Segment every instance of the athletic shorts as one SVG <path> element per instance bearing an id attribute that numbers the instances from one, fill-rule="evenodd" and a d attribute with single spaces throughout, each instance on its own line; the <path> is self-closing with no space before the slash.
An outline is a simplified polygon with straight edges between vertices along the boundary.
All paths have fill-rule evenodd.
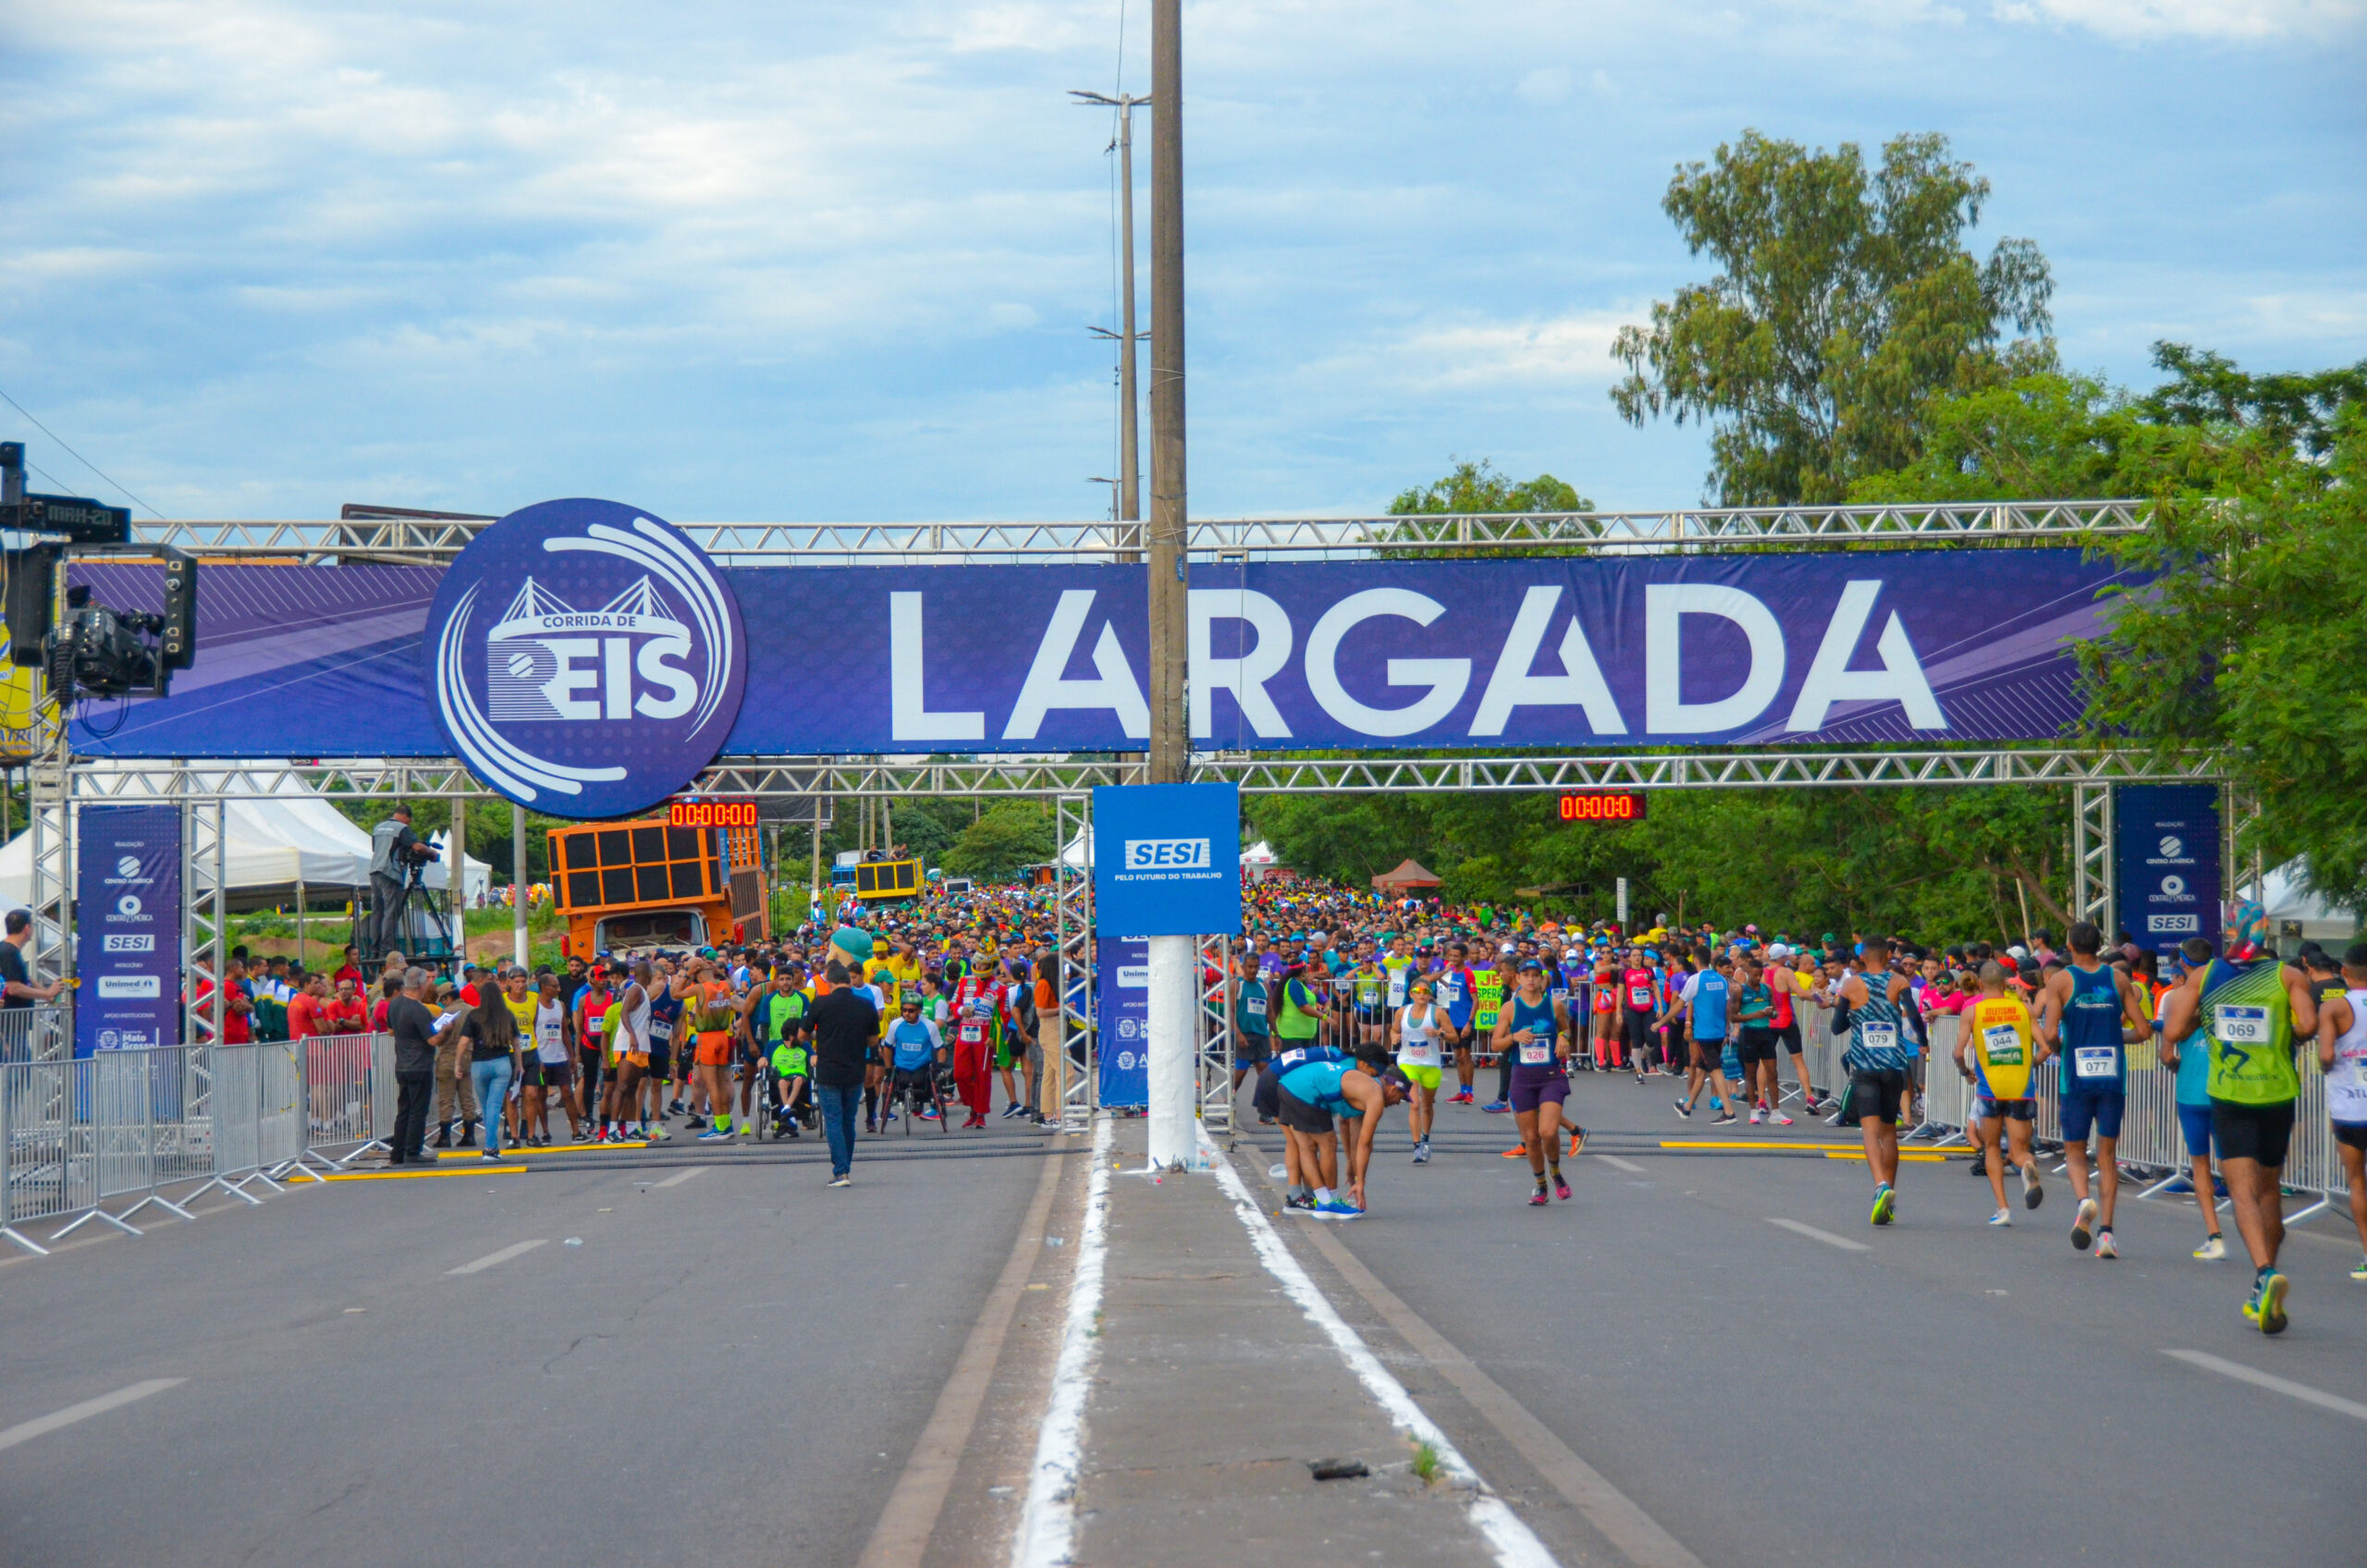
<path id="1" fill-rule="evenodd" d="M 2248 1158 L 2268 1168 L 2281 1168 L 2287 1158 L 2295 1116 L 2295 1101 L 2261 1105 L 2246 1105 L 2214 1099 L 2212 1103 L 2213 1134 L 2221 1161 Z"/>
<path id="2" fill-rule="evenodd" d="M 1705 1071 L 1723 1071 L 1723 1058 L 1729 1044 L 1725 1037 L 1705 1038 L 1696 1036 L 1690 1042 L 1694 1054 L 1694 1062 Z"/>
<path id="3" fill-rule="evenodd" d="M 2091 1122 L 2096 1137 L 2116 1140 L 2120 1136 L 2126 1095 L 2118 1088 L 2074 1089 L 2065 1090 L 2059 1096 L 2060 1120 L 2063 1141 L 2067 1145 L 2084 1145 L 2090 1135 Z"/>
<path id="4" fill-rule="evenodd" d="M 647 1075 L 661 1083 L 670 1081 L 673 1071 L 673 1058 L 670 1048 L 654 1050 L 647 1054 L 645 1060 Z"/>
<path id="5" fill-rule="evenodd" d="M 1776 1036 L 1770 1029 L 1745 1026 L 1739 1033 L 1738 1055 L 1745 1065 L 1760 1061 L 1772 1062 L 1777 1060 Z"/>
<path id="6" fill-rule="evenodd" d="M 2035 1121 L 2036 1101 L 2033 1097 L 1993 1099 L 1985 1095 L 1976 1096 L 1976 1119 L 1983 1121 L 2007 1120 L 2030 1122 Z"/>
<path id="7" fill-rule="evenodd" d="M 1844 1122 L 1857 1122 L 1870 1118 L 1895 1123 L 1899 1114 L 1899 1102 L 1908 1086 L 1907 1073 L 1899 1070 L 1858 1069 L 1851 1072 Z"/>
<path id="8" fill-rule="evenodd" d="M 1245 1031 L 1236 1033 L 1234 1043 L 1234 1060 L 1237 1068 L 1254 1067 L 1265 1061 L 1270 1056 L 1269 1035 L 1253 1034 Z"/>
<path id="9" fill-rule="evenodd" d="M 1648 1048 L 1651 1042 L 1651 1019 L 1650 1014 L 1629 1011 L 1623 1015 L 1624 1041 L 1631 1050 L 1640 1052 Z"/>
<path id="10" fill-rule="evenodd" d="M 2337 1145 L 2367 1152 L 2367 1123 L 2331 1121 L 2334 1138 Z"/>
<path id="11" fill-rule="evenodd" d="M 535 1069 L 540 1074 L 539 1081 L 542 1086 L 566 1088 L 573 1083 L 575 1075 L 574 1062 L 562 1060 L 558 1061 L 538 1061 Z"/>
<path id="12" fill-rule="evenodd" d="M 1279 1108 L 1278 1121 L 1285 1129 L 1311 1135 L 1328 1134 L 1333 1131 L 1333 1119 L 1330 1111 L 1300 1100 L 1287 1089 L 1278 1087 Z"/>
<path id="13" fill-rule="evenodd" d="M 910 1068 L 894 1068 L 894 1081 L 890 1094 L 891 1100 L 908 1097 L 915 1108 L 932 1103 L 934 1096 L 934 1071 L 930 1065 Z"/>
<path id="14" fill-rule="evenodd" d="M 1251 1097 L 1253 1109 L 1260 1118 L 1274 1119 L 1279 1118 L 1280 1076 L 1270 1060 L 1260 1064 Z"/>
<path id="15" fill-rule="evenodd" d="M 1568 1080 L 1565 1072 L 1559 1067 L 1516 1066 L 1512 1071 L 1508 1097 L 1514 1112 L 1537 1111 L 1543 1102 L 1565 1103 L 1568 1093 Z"/>
<path id="16" fill-rule="evenodd" d="M 1802 1040 L 1799 1023 L 1796 1021 L 1773 1030 L 1773 1036 L 1789 1055 L 1802 1055 Z"/>
<path id="17" fill-rule="evenodd" d="M 1411 1084 L 1428 1090 L 1434 1095 L 1442 1082 L 1442 1067 L 1438 1065 L 1410 1065 L 1400 1062 L 1398 1067 Z"/>
<path id="18" fill-rule="evenodd" d="M 726 1066 L 730 1062 L 732 1054 L 732 1037 L 728 1032 L 712 1031 L 697 1035 L 695 1046 L 695 1062 L 702 1066 Z"/>
<path id="19" fill-rule="evenodd" d="M 2189 1158 L 2206 1160 L 2212 1156 L 2214 1118 L 2212 1107 L 2208 1103 L 2199 1106 L 2181 1103 L 2176 1107 Z"/>

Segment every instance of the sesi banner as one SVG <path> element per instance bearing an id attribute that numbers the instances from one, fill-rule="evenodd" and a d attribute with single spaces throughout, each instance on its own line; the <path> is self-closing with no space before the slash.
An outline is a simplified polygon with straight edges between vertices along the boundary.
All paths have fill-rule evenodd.
<path id="1" fill-rule="evenodd" d="M 2142 581 L 2068 548 L 1201 566 L 1190 589 L 1190 722 L 1195 740 L 1220 749 L 1555 748 L 2054 740 L 2079 719 L 2074 644 L 2101 631 L 2104 589 Z M 719 750 L 727 755 L 1138 750 L 1148 735 L 1145 579 L 1139 567 L 1027 566 L 728 569 L 718 572 L 746 628 L 744 696 Z M 422 635 L 438 573 L 395 567 L 210 568 L 196 668 L 177 678 L 171 698 L 132 706 L 108 738 L 76 728 L 76 748 L 94 756 L 447 755 L 449 747 L 430 704 Z M 594 755 L 598 727 L 625 717 L 576 693 L 538 721 L 584 727 L 570 749 Z M 142 567 L 76 569 L 108 604 L 143 603 Z M 524 726 L 543 711 L 521 696 Z"/>

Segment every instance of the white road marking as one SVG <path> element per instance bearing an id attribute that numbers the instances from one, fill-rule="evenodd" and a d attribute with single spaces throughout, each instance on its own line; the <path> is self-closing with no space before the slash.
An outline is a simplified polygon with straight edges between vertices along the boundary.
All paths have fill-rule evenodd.
<path id="1" fill-rule="evenodd" d="M 1600 1154 L 1595 1157 L 1615 1169 L 1633 1174 L 1645 1174 L 1645 1168 L 1636 1163 L 1619 1157 L 1608 1154 Z"/>
<path id="2" fill-rule="evenodd" d="M 702 1173 L 706 1168 L 703 1166 L 693 1166 L 652 1184 L 655 1188 L 663 1189 L 679 1185 Z"/>
<path id="3" fill-rule="evenodd" d="M 1106 1260 L 1105 1234 L 1114 1121 L 1105 1117 L 1096 1124 L 1091 1170 L 1062 1339 L 1013 1545 L 1012 1562 L 1021 1568 L 1048 1568 L 1072 1561 L 1075 1528 L 1073 1498 L 1082 1459 L 1082 1420 L 1099 1341 L 1095 1324 L 1102 1297 Z"/>
<path id="4" fill-rule="evenodd" d="M 2163 1354 L 2185 1363 L 2271 1390 L 2367 1423 L 2367 1404 L 2338 1396 L 2201 1352 L 2180 1349 L 2165 1349 Z"/>
<path id="5" fill-rule="evenodd" d="M 1306 1317 L 1328 1336 L 1351 1369 L 1388 1415 L 1417 1441 L 1429 1443 L 1437 1453 L 1441 1473 L 1469 1490 L 1468 1518 L 1492 1549 L 1500 1568 L 1557 1568 L 1556 1560 L 1524 1522 L 1488 1486 L 1448 1437 L 1413 1400 L 1410 1394 L 1332 1306 L 1286 1246 L 1238 1173 L 1202 1132 L 1200 1143 L 1221 1190 L 1229 1196 L 1262 1262 Z M 1673 1553 L 1637 1552 L 1629 1541 L 1604 1531 L 1645 1568 L 1701 1568 L 1692 1555 L 1661 1533 Z M 1336 1264 L 1346 1249 L 1333 1242 L 1321 1248 Z M 1602 1520 L 1589 1513 L 1589 1522 L 1602 1528 Z M 1327 1243 L 1331 1239 L 1310 1235 L 1309 1240 Z"/>
<path id="6" fill-rule="evenodd" d="M 0 1431 L 0 1450 L 6 1450 L 31 1439 L 179 1385 L 187 1379 L 176 1378 L 143 1381 Z"/>
<path id="7" fill-rule="evenodd" d="M 1870 1250 L 1867 1244 L 1786 1218 L 1770 1218 L 1768 1223 L 1842 1250 L 1860 1252 Z"/>
<path id="8" fill-rule="evenodd" d="M 472 1274 L 496 1266 L 523 1255 L 546 1243 L 546 1239 L 535 1239 L 515 1243 L 448 1270 L 447 1275 L 457 1276 Z"/>

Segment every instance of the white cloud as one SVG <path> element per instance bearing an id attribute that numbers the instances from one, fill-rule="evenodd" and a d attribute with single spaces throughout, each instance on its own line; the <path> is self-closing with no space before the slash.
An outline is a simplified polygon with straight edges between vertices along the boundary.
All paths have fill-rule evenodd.
<path id="1" fill-rule="evenodd" d="M 1425 326 L 1407 334 L 1384 354 L 1385 361 L 1416 384 L 1442 388 L 1493 386 L 1554 388 L 1607 387 L 1624 370 L 1611 355 L 1612 341 L 1622 325 L 1643 318 L 1644 309 L 1583 313 L 1522 323 L 1463 323 Z"/>
<path id="2" fill-rule="evenodd" d="M 1993 7 L 1999 19 L 2017 23 L 2049 22 L 2085 29 L 2111 39 L 2132 42 L 2180 37 L 2254 42 L 2293 37 L 2328 38 L 2357 30 L 2367 16 L 2367 5 L 2361 0 L 2009 0 Z"/>

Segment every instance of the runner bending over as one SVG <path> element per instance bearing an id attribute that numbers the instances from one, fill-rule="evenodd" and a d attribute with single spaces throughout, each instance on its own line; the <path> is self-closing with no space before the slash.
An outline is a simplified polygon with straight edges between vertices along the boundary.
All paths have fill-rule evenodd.
<path id="1" fill-rule="evenodd" d="M 1282 1076 L 1279 1088 L 1280 1118 L 1301 1171 L 1313 1173 L 1313 1204 L 1301 1211 L 1318 1219 L 1347 1219 L 1361 1218 L 1366 1207 L 1365 1182 L 1374 1140 L 1383 1109 L 1404 1099 L 1409 1082 L 1394 1066 L 1376 1077 L 1348 1059 L 1302 1064 Z M 1332 1190 L 1340 1164 L 1335 1115 L 1356 1123 L 1346 1148 L 1347 1199 L 1343 1203 Z"/>

